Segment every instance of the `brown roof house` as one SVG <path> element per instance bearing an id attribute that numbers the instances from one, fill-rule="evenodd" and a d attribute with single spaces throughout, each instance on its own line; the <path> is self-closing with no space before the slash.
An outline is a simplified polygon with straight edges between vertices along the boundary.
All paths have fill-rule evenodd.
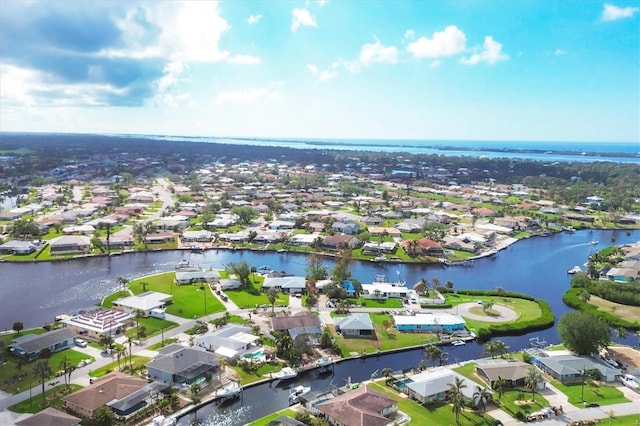
<path id="1" fill-rule="evenodd" d="M 481 378 L 491 387 L 500 378 L 506 380 L 509 387 L 524 386 L 526 377 L 531 364 L 519 361 L 505 360 L 487 360 L 478 362 L 476 369 L 477 374 Z"/>
<path id="2" fill-rule="evenodd" d="M 80 425 L 81 419 L 51 407 L 49 407 L 44 410 L 14 423 L 18 426 L 75 426 Z"/>
<path id="3" fill-rule="evenodd" d="M 316 409 L 325 415 L 330 424 L 337 426 L 383 426 L 395 424 L 397 419 L 394 418 L 397 412 L 397 402 L 393 399 L 373 390 L 369 389 L 367 384 L 352 391 L 350 391 L 327 401 L 317 405 Z"/>
<path id="4" fill-rule="evenodd" d="M 295 340 L 300 335 L 307 335 L 310 339 L 310 344 L 317 344 L 322 331 L 319 318 L 317 315 L 305 312 L 301 312 L 295 315 L 285 316 L 276 316 L 271 319 L 272 327 L 274 331 L 288 331 L 291 338 Z"/>
<path id="5" fill-rule="evenodd" d="M 343 247 L 354 248 L 361 242 L 357 237 L 349 235 L 334 235 L 332 236 L 326 236 L 323 241 L 322 245 L 327 248 L 338 249 Z"/>
<path id="6" fill-rule="evenodd" d="M 164 389 L 167 385 L 155 382 L 149 383 L 145 380 L 117 372 L 113 372 L 97 380 L 90 385 L 73 393 L 63 399 L 65 410 L 85 418 L 91 418 L 97 409 L 103 406 L 109 406 L 118 417 L 125 418 L 148 405 L 153 395 Z"/>

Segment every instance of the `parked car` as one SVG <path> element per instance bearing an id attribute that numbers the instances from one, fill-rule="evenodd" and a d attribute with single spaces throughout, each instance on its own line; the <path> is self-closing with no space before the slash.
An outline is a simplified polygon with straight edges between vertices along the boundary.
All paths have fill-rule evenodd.
<path id="1" fill-rule="evenodd" d="M 84 348 L 88 346 L 88 344 L 85 340 L 81 339 L 76 339 L 75 342 L 76 346 Z"/>

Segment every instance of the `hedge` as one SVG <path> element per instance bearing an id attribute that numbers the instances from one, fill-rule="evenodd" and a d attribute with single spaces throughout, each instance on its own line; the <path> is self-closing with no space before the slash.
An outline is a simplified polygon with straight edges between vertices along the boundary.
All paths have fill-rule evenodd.
<path id="1" fill-rule="evenodd" d="M 454 306 L 451 304 L 446 303 L 444 304 L 421 304 L 421 308 L 424 309 L 446 309 L 451 308 Z"/>
<path id="2" fill-rule="evenodd" d="M 474 296 L 485 296 L 502 297 L 506 297 L 517 298 L 532 301 L 536 301 L 534 297 L 526 294 L 516 292 L 499 290 L 480 290 L 466 289 L 456 291 L 457 294 L 467 295 Z"/>
<path id="3" fill-rule="evenodd" d="M 505 336 L 513 336 L 526 334 L 530 332 L 544 330 L 554 326 L 555 318 L 547 301 L 534 299 L 541 309 L 541 316 L 533 320 L 525 321 L 520 321 L 513 323 L 490 324 L 490 326 L 481 328 L 476 331 L 477 337 L 480 342 L 487 341 L 490 337 Z M 523 298 L 528 300 L 529 296 L 523 294 Z M 518 296 L 509 296 L 513 298 Z"/>
<path id="4" fill-rule="evenodd" d="M 613 327 L 621 327 L 633 330 L 640 330 L 640 323 L 637 319 L 635 322 L 628 321 L 609 312 L 603 311 L 597 307 L 588 303 L 583 302 L 580 298 L 579 293 L 584 289 L 580 288 L 570 288 L 563 296 L 563 302 L 568 306 L 574 309 L 587 311 L 592 313 L 603 319 Z"/>

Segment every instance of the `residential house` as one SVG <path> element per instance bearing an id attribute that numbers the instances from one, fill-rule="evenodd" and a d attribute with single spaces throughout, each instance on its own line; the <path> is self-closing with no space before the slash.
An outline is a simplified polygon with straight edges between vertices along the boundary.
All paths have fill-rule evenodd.
<path id="1" fill-rule="evenodd" d="M 143 293 L 118 299 L 112 302 L 113 308 L 129 313 L 134 314 L 139 313 L 146 317 L 151 316 L 160 317 L 164 317 L 164 310 L 166 306 L 171 299 L 172 295 L 152 291 L 148 291 Z"/>
<path id="2" fill-rule="evenodd" d="M 188 386 L 192 384 L 204 381 L 208 374 L 212 377 L 217 376 L 219 364 L 216 355 L 201 348 L 195 347 L 187 347 L 177 344 L 172 344 L 160 349 L 158 355 L 152 360 L 146 364 L 149 376 L 151 379 L 172 385 L 183 385 Z"/>
<path id="3" fill-rule="evenodd" d="M 322 238 L 317 234 L 295 234 L 288 239 L 288 243 L 292 245 L 301 246 L 313 246 L 316 241 L 319 237 Z"/>
<path id="4" fill-rule="evenodd" d="M 35 334 L 28 334 L 16 337 L 12 341 L 13 343 L 8 346 L 10 352 L 15 355 L 30 361 L 38 358 L 44 349 L 49 349 L 52 353 L 60 351 L 73 346 L 75 341 L 76 333 L 72 330 L 65 328 L 49 331 L 39 335 Z"/>
<path id="5" fill-rule="evenodd" d="M 94 380 L 93 383 L 63 398 L 63 406 L 67 411 L 84 418 L 91 418 L 100 407 L 107 406 L 115 413 L 117 417 L 123 420 L 147 406 L 151 403 L 152 395 L 156 395 L 169 386 L 159 383 L 150 383 L 146 380 L 117 372 L 113 372 Z"/>
<path id="6" fill-rule="evenodd" d="M 271 323 L 273 331 L 287 331 L 292 339 L 296 339 L 299 335 L 305 335 L 309 337 L 311 345 L 319 343 L 319 338 L 322 333 L 320 321 L 318 316 L 314 314 L 305 312 L 300 312 L 294 315 L 284 315 L 276 316 L 271 318 Z"/>
<path id="7" fill-rule="evenodd" d="M 225 358 L 228 360 L 236 360 L 245 355 L 249 355 L 262 349 L 254 343 L 260 338 L 250 333 L 252 328 L 236 324 L 228 324 L 210 333 L 196 337 L 195 346 L 201 347 L 210 352 L 214 352 L 217 355 Z"/>
<path id="8" fill-rule="evenodd" d="M 332 224 L 332 231 L 344 234 L 353 235 L 357 234 L 360 230 L 360 225 L 354 221 L 348 220 L 342 221 L 337 221 Z"/>
<path id="9" fill-rule="evenodd" d="M 441 256 L 445 253 L 442 247 L 439 243 L 428 238 L 421 238 L 416 240 L 405 240 L 401 243 L 405 251 L 410 254 L 420 255 L 435 256 Z"/>
<path id="10" fill-rule="evenodd" d="M 413 218 L 409 218 L 395 225 L 395 228 L 401 232 L 416 233 L 421 231 L 426 221 L 424 218 L 419 218 L 415 219 Z"/>
<path id="11" fill-rule="evenodd" d="M 37 243 L 32 241 L 14 240 L 9 241 L 0 245 L 0 253 L 5 253 L 21 255 L 25 255 L 30 254 L 34 252 L 40 247 L 40 243 Z"/>
<path id="12" fill-rule="evenodd" d="M 402 232 L 400 229 L 393 227 L 369 226 L 367 230 L 372 237 L 386 235 L 392 238 L 401 238 Z"/>
<path id="13" fill-rule="evenodd" d="M 215 236 L 212 232 L 205 230 L 198 230 L 196 231 L 184 231 L 182 234 L 181 239 L 184 243 L 197 242 L 211 242 Z"/>
<path id="14" fill-rule="evenodd" d="M 212 283 L 220 281 L 220 272 L 217 270 L 189 270 L 187 271 L 176 271 L 175 281 L 177 285 L 182 285 L 198 283 Z"/>
<path id="15" fill-rule="evenodd" d="M 450 332 L 461 331 L 465 329 L 465 321 L 461 316 L 445 313 L 441 313 L 433 314 L 429 313 L 427 314 L 405 315 L 393 315 L 393 317 L 397 330 L 403 332 Z"/>
<path id="16" fill-rule="evenodd" d="M 421 403 L 425 403 L 446 400 L 451 385 L 455 383 L 456 378 L 463 381 L 467 386 L 463 387 L 461 390 L 465 398 L 472 399 L 477 387 L 462 375 L 448 368 L 442 367 L 429 369 L 408 378 L 410 380 L 405 386 L 405 392 L 413 399 Z"/>
<path id="17" fill-rule="evenodd" d="M 362 248 L 362 254 L 392 254 L 396 252 L 398 245 L 396 242 L 366 242 Z"/>
<path id="18" fill-rule="evenodd" d="M 47 408 L 37 413 L 20 420 L 15 423 L 16 426 L 79 426 L 82 419 L 48 406 Z"/>
<path id="19" fill-rule="evenodd" d="M 127 324 L 132 318 L 131 314 L 123 311 L 112 309 L 103 310 L 98 308 L 96 311 L 83 313 L 69 318 L 62 321 L 67 328 L 82 336 L 94 341 L 98 341 L 101 335 L 105 334 L 114 335 L 119 333 L 123 326 Z"/>
<path id="20" fill-rule="evenodd" d="M 394 417 L 397 412 L 397 401 L 371 389 L 365 384 L 355 389 L 316 405 L 315 408 L 323 414 L 332 426 L 386 426 L 396 424 Z"/>
<path id="21" fill-rule="evenodd" d="M 152 233 L 145 236 L 144 241 L 147 244 L 163 244 L 175 242 L 176 236 L 171 232 L 167 231 L 163 232 Z"/>
<path id="22" fill-rule="evenodd" d="M 375 328 L 368 313 L 352 313 L 344 317 L 338 317 L 334 318 L 336 332 L 341 333 L 345 338 L 352 337 L 363 337 L 370 338 L 375 337 Z"/>
<path id="23" fill-rule="evenodd" d="M 345 247 L 353 249 L 361 242 L 357 237 L 349 235 L 334 235 L 332 236 L 326 236 L 323 240 L 322 245 L 327 248 L 332 249 L 339 249 Z"/>
<path id="24" fill-rule="evenodd" d="M 546 351 L 535 348 L 525 350 L 531 356 L 533 364 L 537 366 L 542 370 L 563 383 L 578 383 L 582 381 L 583 377 L 583 371 L 597 369 L 600 373 L 601 379 L 606 382 L 610 382 L 615 381 L 617 376 L 622 374 L 621 370 L 614 368 L 608 364 L 596 358 L 590 356 L 576 355 L 571 354 L 567 355 L 563 354 L 559 355 L 554 354 L 553 351 Z"/>
<path id="25" fill-rule="evenodd" d="M 505 380 L 508 387 L 524 387 L 527 374 L 532 365 L 524 362 L 507 359 L 493 359 L 491 360 L 480 360 L 476 365 L 476 369 L 477 375 L 487 383 L 490 388 L 493 388 L 494 383 L 500 378 Z"/>
<path id="26" fill-rule="evenodd" d="M 306 281 L 305 277 L 301 276 L 291 276 L 277 277 L 267 276 L 264 280 L 262 287 L 263 291 L 265 291 L 273 288 L 284 293 L 290 294 L 303 293 L 306 287 Z"/>
<path id="27" fill-rule="evenodd" d="M 49 242 L 50 248 L 50 252 L 52 255 L 61 254 L 73 254 L 88 253 L 90 249 L 90 238 L 86 236 L 72 235 L 64 235 L 53 239 Z"/>
<path id="28" fill-rule="evenodd" d="M 457 237 L 449 236 L 445 236 L 443 239 L 443 247 L 455 250 L 464 251 L 475 253 L 478 249 L 479 245 L 475 242 L 470 240 L 464 240 Z"/>

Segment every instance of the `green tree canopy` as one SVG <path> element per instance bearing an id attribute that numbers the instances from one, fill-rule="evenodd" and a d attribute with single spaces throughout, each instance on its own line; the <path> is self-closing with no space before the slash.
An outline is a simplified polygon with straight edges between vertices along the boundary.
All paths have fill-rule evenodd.
<path id="1" fill-rule="evenodd" d="M 566 347 L 576 353 L 582 355 L 596 353 L 603 347 L 609 344 L 611 340 L 611 332 L 608 324 L 597 316 L 589 312 L 583 311 L 574 311 L 565 314 L 561 317 L 558 323 L 558 332 L 561 339 Z"/>

